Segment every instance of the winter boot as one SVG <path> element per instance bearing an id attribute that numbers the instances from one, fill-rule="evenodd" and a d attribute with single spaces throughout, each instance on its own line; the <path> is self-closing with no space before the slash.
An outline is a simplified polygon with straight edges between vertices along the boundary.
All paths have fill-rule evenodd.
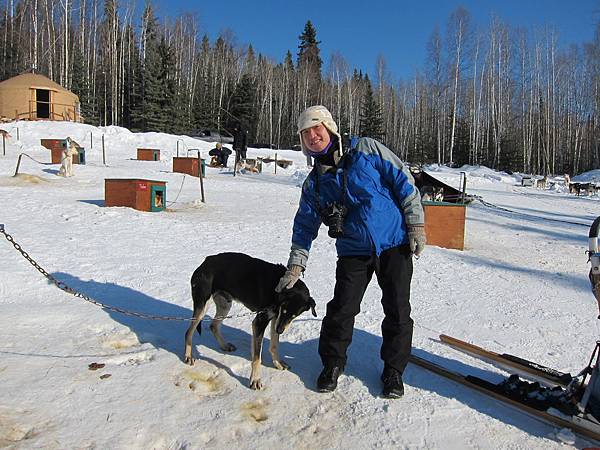
<path id="1" fill-rule="evenodd" d="M 381 379 L 383 383 L 383 389 L 382 393 L 383 397 L 390 398 L 390 399 L 399 398 L 404 395 L 404 388 L 402 378 L 402 373 L 394 368 L 386 365 L 382 374 Z"/>
<path id="2" fill-rule="evenodd" d="M 325 366 L 318 378 L 317 383 L 317 388 L 318 392 L 332 392 L 336 389 L 337 385 L 337 381 L 339 377 L 343 372 L 343 368 L 337 366 L 333 366 L 329 367 Z"/>

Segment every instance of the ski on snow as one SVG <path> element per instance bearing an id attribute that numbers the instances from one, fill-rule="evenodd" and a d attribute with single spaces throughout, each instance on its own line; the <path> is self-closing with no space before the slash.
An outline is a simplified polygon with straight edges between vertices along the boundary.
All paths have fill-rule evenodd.
<path id="1" fill-rule="evenodd" d="M 516 360 L 525 362 L 524 367 L 542 368 L 536 376 L 542 378 L 540 374 L 550 373 L 554 376 L 560 374 L 559 378 L 563 381 L 552 388 L 546 388 L 537 383 L 529 383 L 525 381 L 521 381 L 517 375 L 513 375 L 497 385 L 477 376 L 460 373 L 415 355 L 410 355 L 410 362 L 436 374 L 451 380 L 502 402 L 536 419 L 556 427 L 571 429 L 574 433 L 600 442 L 600 423 L 592 415 L 581 413 L 573 402 L 564 399 L 565 391 L 562 386 L 566 378 L 561 375 L 567 375 L 520 358 Z M 502 356 L 468 344 L 474 348 L 479 349 L 485 354 L 467 352 L 474 355 L 497 362 L 494 358 L 488 358 L 488 354 L 500 356 L 498 364 L 503 365 L 504 361 Z M 449 343 L 453 338 L 445 336 L 444 339 Z M 545 377 L 546 384 L 550 384 L 550 379 Z M 452 346 L 462 350 L 459 345 Z M 514 364 L 513 358 L 507 360 Z M 454 340 L 460 343 L 464 341 Z"/>
<path id="2" fill-rule="evenodd" d="M 476 357 L 486 360 L 505 369 L 511 369 L 524 376 L 530 377 L 546 384 L 566 386 L 572 381 L 572 375 L 536 363 L 522 358 L 505 353 L 501 354 L 490 351 L 478 346 L 447 335 L 441 334 L 439 338 L 441 342 L 470 355 Z"/>

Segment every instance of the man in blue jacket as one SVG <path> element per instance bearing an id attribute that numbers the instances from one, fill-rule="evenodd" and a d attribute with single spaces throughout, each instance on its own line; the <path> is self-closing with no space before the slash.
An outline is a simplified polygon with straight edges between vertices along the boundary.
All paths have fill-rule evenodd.
<path id="1" fill-rule="evenodd" d="M 329 236 L 336 239 L 336 247 L 338 256 L 334 297 L 327 305 L 327 311 L 322 323 L 319 345 L 319 353 L 324 367 L 317 381 L 317 391 L 330 392 L 336 389 L 338 377 L 342 374 L 346 363 L 346 351 L 351 342 L 355 317 L 359 312 L 363 296 L 374 272 L 381 288 L 384 313 L 381 354 L 384 364 L 382 379 L 384 397 L 399 398 L 404 394 L 402 375 L 411 351 L 413 324 L 410 314 L 410 284 L 413 270 L 412 255 L 419 256 L 425 247 L 424 215 L 418 190 L 408 169 L 399 158 L 381 143 L 371 138 L 361 138 L 348 150 L 344 151 L 338 128 L 329 111 L 322 105 L 307 108 L 298 118 L 298 131 L 303 152 L 316 160 L 314 167 L 303 184 L 299 207 L 294 220 L 291 251 L 286 272 L 275 289 L 279 291 L 293 286 L 306 267 L 311 246 L 322 223 L 327 226 Z"/>

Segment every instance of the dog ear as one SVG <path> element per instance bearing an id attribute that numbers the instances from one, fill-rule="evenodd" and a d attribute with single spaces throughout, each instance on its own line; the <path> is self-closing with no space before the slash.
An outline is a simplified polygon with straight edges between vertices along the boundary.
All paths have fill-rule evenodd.
<path id="1" fill-rule="evenodd" d="M 315 317 L 317 317 L 316 308 L 315 310 L 316 304 L 316 303 L 312 297 L 310 299 L 311 303 L 310 306 L 312 314 Z"/>

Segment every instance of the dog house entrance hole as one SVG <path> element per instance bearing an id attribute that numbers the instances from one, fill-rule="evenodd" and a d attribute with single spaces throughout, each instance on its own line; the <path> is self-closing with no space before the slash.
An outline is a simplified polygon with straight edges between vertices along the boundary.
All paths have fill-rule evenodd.
<path id="1" fill-rule="evenodd" d="M 152 204 L 151 205 L 151 211 L 160 211 L 165 209 L 165 203 L 166 201 L 165 196 L 165 192 L 164 187 L 160 186 L 152 186 L 151 190 L 152 194 L 151 199 Z"/>
<path id="2" fill-rule="evenodd" d="M 78 149 L 78 163 L 81 164 L 86 164 L 85 159 L 85 150 L 81 149 Z"/>
<path id="3" fill-rule="evenodd" d="M 36 117 L 46 119 L 50 118 L 50 91 L 43 89 L 36 89 Z"/>

